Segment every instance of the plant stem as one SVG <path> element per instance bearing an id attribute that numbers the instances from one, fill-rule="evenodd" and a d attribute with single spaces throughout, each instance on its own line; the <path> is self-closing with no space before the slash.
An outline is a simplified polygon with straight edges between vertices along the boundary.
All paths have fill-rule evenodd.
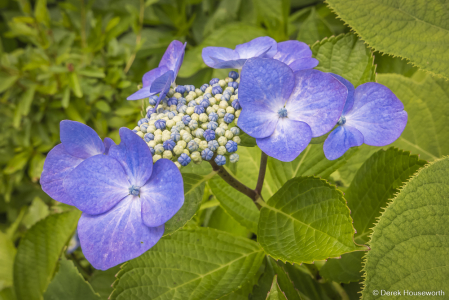
<path id="1" fill-rule="evenodd" d="M 138 31 L 136 38 L 136 42 L 135 49 L 133 52 L 126 65 L 124 71 L 125 75 L 128 72 L 132 65 L 135 59 L 137 52 L 140 47 L 141 39 L 141 35 L 143 26 L 144 16 L 145 3 L 144 0 L 140 0 L 139 28 Z"/>
<path id="2" fill-rule="evenodd" d="M 244 194 L 254 201 L 256 201 L 257 196 L 256 192 L 239 181 L 226 171 L 226 169 L 221 166 L 218 166 L 215 162 L 213 157 L 209 162 L 212 166 L 213 170 L 216 171 L 219 176 L 232 187 L 237 190 Z"/>
<path id="3" fill-rule="evenodd" d="M 259 174 L 257 184 L 255 190 L 256 196 L 257 198 L 261 197 L 262 190 L 266 171 L 268 156 L 262 150 L 261 156 Z"/>

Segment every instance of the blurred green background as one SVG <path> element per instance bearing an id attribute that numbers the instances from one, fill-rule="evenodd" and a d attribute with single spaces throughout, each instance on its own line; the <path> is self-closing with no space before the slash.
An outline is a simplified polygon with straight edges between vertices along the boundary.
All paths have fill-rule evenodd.
<path id="1" fill-rule="evenodd" d="M 109 136 L 118 141 L 118 129 L 124 126 L 133 128 L 141 113 L 141 101 L 127 101 L 126 97 L 136 91 L 144 73 L 156 67 L 168 44 L 175 39 L 187 42 L 186 56 L 177 80 L 177 84 L 192 84 L 199 86 L 214 77 L 224 78 L 229 70 L 214 70 L 206 67 L 201 58 L 201 49 L 206 46 L 218 46 L 231 47 L 259 36 L 269 35 L 278 41 L 297 39 L 311 45 L 319 39 L 350 31 L 321 1 L 309 0 L 159 0 L 80 0 L 58 1 L 0 0 L 0 166 L 0 230 L 7 231 L 16 238 L 38 220 L 49 213 L 48 203 L 53 211 L 61 208 L 40 189 L 39 180 L 46 153 L 59 142 L 59 122 L 64 119 L 80 121 L 94 128 L 102 138 Z"/>

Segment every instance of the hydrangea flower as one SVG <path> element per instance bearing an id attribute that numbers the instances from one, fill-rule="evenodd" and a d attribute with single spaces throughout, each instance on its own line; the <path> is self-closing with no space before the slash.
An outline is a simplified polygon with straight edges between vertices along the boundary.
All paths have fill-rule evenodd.
<path id="1" fill-rule="evenodd" d="M 183 180 L 180 172 L 172 161 L 165 159 L 160 159 L 153 166 L 153 160 L 149 147 L 138 135 L 126 128 L 120 128 L 121 144 L 110 147 L 108 155 L 95 155 L 83 161 L 71 172 L 64 179 L 63 186 L 75 206 L 83 212 L 77 228 L 83 254 L 95 268 L 104 270 L 139 256 L 156 244 L 163 234 L 164 230 L 164 224 L 180 209 L 184 202 Z"/>
<path id="2" fill-rule="evenodd" d="M 246 43 L 242 44 L 236 46 L 235 50 L 223 47 L 207 47 L 202 50 L 202 58 L 207 66 L 217 69 L 224 69 L 228 68 L 241 69 L 247 60 L 254 57 L 271 58 L 277 53 L 277 44 L 275 40 L 269 37 L 258 37 Z"/>
<path id="3" fill-rule="evenodd" d="M 158 68 L 152 70 L 146 73 L 142 79 L 143 87 L 138 91 L 127 98 L 127 100 L 137 100 L 149 97 L 156 94 L 160 94 L 155 107 L 156 109 L 159 103 L 165 96 L 169 90 L 172 83 L 175 81 L 183 60 L 185 51 L 186 43 L 182 44 L 181 42 L 175 40 L 170 43 L 159 64 Z"/>
<path id="4" fill-rule="evenodd" d="M 249 135 L 255 138 L 258 145 L 266 154 L 282 161 L 292 161 L 303 151 L 313 137 L 317 137 L 323 135 L 331 130 L 337 122 L 343 109 L 348 92 L 346 87 L 331 75 L 314 69 L 302 70 L 294 73 L 290 67 L 282 62 L 274 59 L 253 58 L 247 61 L 242 71 L 239 89 L 239 102 L 243 110 L 238 119 L 237 125 Z"/>
<path id="5" fill-rule="evenodd" d="M 318 60 L 312 57 L 312 52 L 310 48 L 307 44 L 297 41 L 291 40 L 283 42 L 277 44 L 277 52 L 273 58 L 282 62 L 286 64 L 295 72 L 302 70 L 308 69 L 312 69 L 318 65 Z"/>
<path id="6" fill-rule="evenodd" d="M 325 141 L 323 147 L 324 153 L 327 159 L 332 160 L 336 159 L 342 156 L 350 147 L 359 146 L 364 143 L 373 146 L 385 146 L 395 141 L 402 134 L 407 122 L 408 116 L 401 101 L 386 87 L 378 83 L 371 82 L 363 84 L 354 89 L 354 86 L 347 80 L 336 74 L 330 74 L 342 82 L 348 89 L 348 94 L 344 108 L 338 123 L 338 127 L 331 132 Z"/>
<path id="7" fill-rule="evenodd" d="M 98 135 L 93 129 L 86 125 L 78 122 L 67 120 L 60 121 L 60 136 L 61 144 L 56 145 L 48 154 L 45 161 L 40 181 L 43 190 L 52 198 L 58 201 L 69 205 L 73 205 L 72 201 L 63 188 L 63 179 L 81 163 L 85 160 L 93 156 L 101 154 L 108 154 L 110 147 L 116 144 L 109 138 L 105 138 L 103 142 Z"/>

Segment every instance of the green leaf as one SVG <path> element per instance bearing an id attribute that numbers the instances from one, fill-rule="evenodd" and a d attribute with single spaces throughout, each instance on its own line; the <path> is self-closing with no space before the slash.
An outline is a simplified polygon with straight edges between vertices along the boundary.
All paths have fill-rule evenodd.
<path id="1" fill-rule="evenodd" d="M 420 0 L 410 1 L 390 0 L 386 1 L 364 0 L 347 1 L 343 0 L 327 0 L 328 5 L 371 47 L 379 51 L 408 59 L 415 65 L 423 69 L 449 78 L 449 59 L 446 52 L 449 47 L 449 24 L 444 16 L 449 9 L 449 3 L 437 0 Z"/>
<path id="2" fill-rule="evenodd" d="M 23 224 L 28 228 L 29 228 L 36 223 L 42 219 L 44 219 L 49 213 L 49 209 L 47 205 L 38 197 L 35 197 L 28 209 L 28 210 L 22 221 Z"/>
<path id="3" fill-rule="evenodd" d="M 0 273 L 0 290 L 13 285 L 13 268 L 14 258 L 16 254 L 16 249 L 12 241 L 9 236 L 4 233 L 0 231 L 0 266 L 1 264 Z"/>
<path id="4" fill-rule="evenodd" d="M 78 76 L 75 72 L 70 72 L 69 75 L 69 85 L 71 88 L 75 96 L 79 98 L 83 97 L 83 91 L 82 91 Z"/>
<path id="5" fill-rule="evenodd" d="M 364 269 L 366 274 L 365 285 L 362 294 L 364 300 L 379 298 L 373 295 L 373 291 L 382 289 L 389 291 L 397 290 L 422 291 L 440 291 L 447 286 L 449 270 L 449 258 L 447 254 L 449 247 L 449 213 L 447 206 L 449 191 L 449 157 L 435 161 L 423 168 L 413 177 L 390 203 L 374 227 L 370 243 L 371 250 L 367 254 Z"/>
<path id="6" fill-rule="evenodd" d="M 348 207 L 342 193 L 332 186 L 320 179 L 312 177 L 298 177 L 290 180 L 274 195 L 265 203 L 260 200 L 259 204 L 263 206 L 260 212 L 260 217 L 258 229 L 258 241 L 264 249 L 271 257 L 292 263 L 311 263 L 318 260 L 322 260 L 332 257 L 337 257 L 344 253 L 366 250 L 366 247 L 354 244 L 354 230 Z"/>
<path id="7" fill-rule="evenodd" d="M 233 48 L 237 45 L 247 42 L 257 37 L 268 35 L 263 29 L 243 23 L 231 23 L 220 28 L 211 33 L 200 45 L 187 51 L 181 68 L 179 74 L 180 77 L 189 77 L 193 75 L 201 69 L 207 67 L 202 59 L 202 49 L 209 46 L 215 46 L 219 45 L 222 47 Z"/>
<path id="8" fill-rule="evenodd" d="M 300 25 L 298 34 L 296 39 L 307 44 L 311 45 L 320 40 L 326 37 L 330 37 L 333 33 L 332 31 L 323 19 L 320 18 L 316 11 L 315 7 L 312 7 L 309 15 L 301 25 Z"/>
<path id="9" fill-rule="evenodd" d="M 0 72 L 0 93 L 1 93 L 5 91 L 11 87 L 13 85 L 14 85 L 19 78 L 19 75 L 10 75 L 6 73 L 2 72 Z"/>
<path id="10" fill-rule="evenodd" d="M 275 275 L 273 279 L 272 285 L 270 291 L 267 296 L 266 300 L 287 300 L 287 299 L 284 292 L 281 290 L 277 281 L 277 275 Z"/>
<path id="11" fill-rule="evenodd" d="M 195 214 L 198 210 L 201 204 L 202 198 L 204 192 L 205 182 L 214 176 L 216 172 L 212 172 L 207 175 L 203 176 L 194 174 L 187 173 L 183 173 L 184 191 L 185 198 L 184 203 L 180 210 L 165 224 L 164 236 L 172 234 L 176 231 L 184 226 Z"/>
<path id="12" fill-rule="evenodd" d="M 403 133 L 393 145 L 400 148 L 409 150 L 415 154 L 420 154 L 420 157 L 427 160 L 432 160 L 449 154 L 449 123 L 446 118 L 449 114 L 449 97 L 449 82 L 443 79 L 437 79 L 428 75 L 422 82 L 418 82 L 400 75 L 390 74 L 379 74 L 378 78 L 378 82 L 390 88 L 404 104 L 405 110 L 408 114 L 408 123 Z"/>
<path id="13" fill-rule="evenodd" d="M 90 285 L 91 285 L 95 292 L 99 294 L 102 300 L 108 300 L 109 295 L 113 292 L 112 284 L 116 279 L 115 275 L 120 271 L 120 266 L 116 266 L 105 271 L 100 270 L 96 270 L 93 274 L 89 280 Z"/>
<path id="14" fill-rule="evenodd" d="M 341 283 L 357 282 L 362 279 L 362 259 L 365 253 L 363 252 L 344 253 L 339 259 L 329 259 L 320 270 L 320 274 L 324 279 Z"/>
<path id="15" fill-rule="evenodd" d="M 288 21 L 288 17 L 290 9 L 290 0 L 258 0 L 253 2 L 258 14 L 258 17 L 268 30 L 268 34 L 273 37 L 277 40 L 280 41 L 288 39 L 287 32 Z"/>
<path id="16" fill-rule="evenodd" d="M 21 115 L 26 116 L 29 114 L 30 109 L 32 102 L 33 101 L 36 88 L 36 86 L 34 85 L 30 85 L 25 91 L 19 101 L 21 101 L 19 103 L 21 114 Z"/>
<path id="17" fill-rule="evenodd" d="M 58 259 L 63 249 L 73 234 L 80 216 L 80 211 L 76 210 L 57 214 L 51 215 L 35 224 L 32 228 L 25 233 L 20 242 L 14 263 L 14 285 L 16 294 L 18 300 L 41 300 L 44 292 L 51 280 L 55 271 Z"/>
<path id="18" fill-rule="evenodd" d="M 316 69 L 326 72 L 331 72 L 339 75 L 350 81 L 355 86 L 371 81 L 375 81 L 375 71 L 374 58 L 371 51 L 367 49 L 364 43 L 353 34 L 342 34 L 338 36 L 325 39 L 313 45 L 312 48 L 313 57 L 320 61 Z"/>
<path id="19" fill-rule="evenodd" d="M 236 290 L 247 281 L 252 280 L 259 269 L 263 259 L 263 252 L 257 243 L 248 239 L 234 236 L 227 233 L 207 228 L 200 228 L 193 230 L 181 230 L 170 236 L 164 237 L 151 249 L 139 257 L 130 261 L 123 266 L 117 277 L 118 281 L 114 283 L 114 291 L 110 299 L 156 299 L 160 300 L 193 299 L 216 299 Z"/>
<path id="20" fill-rule="evenodd" d="M 30 157 L 31 153 L 27 151 L 18 154 L 13 157 L 8 163 L 4 171 L 5 174 L 11 174 L 15 172 L 24 168 Z"/>
<path id="21" fill-rule="evenodd" d="M 343 156 L 335 160 L 328 160 L 325 156 L 323 150 L 323 144 L 309 144 L 307 147 L 296 159 L 291 162 L 282 162 L 271 157 L 268 160 L 268 167 L 271 175 L 272 181 L 271 185 L 276 187 L 275 190 L 279 190 L 287 181 L 293 178 L 301 176 L 311 176 L 313 175 L 319 177 L 326 178 L 336 170 L 347 163 L 354 154 L 358 151 L 357 147 L 350 148 Z"/>
<path id="22" fill-rule="evenodd" d="M 241 225 L 236 221 L 219 206 L 213 210 L 208 223 L 203 225 L 206 227 L 214 228 L 219 230 L 228 232 L 236 236 L 249 237 L 251 236 L 251 232 L 245 227 Z"/>
<path id="23" fill-rule="evenodd" d="M 377 73 L 395 73 L 403 75 L 407 77 L 410 77 L 415 74 L 418 70 L 418 68 L 413 66 L 404 59 L 398 57 L 394 57 L 387 55 L 383 55 L 378 52 L 374 53 L 375 59 L 375 63 L 378 67 L 376 69 Z"/>
<path id="24" fill-rule="evenodd" d="M 46 25 L 48 27 L 50 27 L 50 20 L 49 13 L 47 7 L 47 0 L 37 0 L 35 6 L 35 11 L 34 13 L 37 21 L 42 23 Z"/>
<path id="25" fill-rule="evenodd" d="M 50 284 L 44 294 L 44 300 L 58 300 L 62 299 L 67 300 L 77 300 L 81 299 L 86 300 L 100 300 L 100 297 L 95 292 L 90 284 L 86 282 L 75 266 L 72 261 L 62 259 L 59 265 L 59 270 Z"/>
<path id="26" fill-rule="evenodd" d="M 105 101 L 104 100 L 100 100 L 95 103 L 95 107 L 99 110 L 105 113 L 107 113 L 111 111 L 110 105 Z"/>

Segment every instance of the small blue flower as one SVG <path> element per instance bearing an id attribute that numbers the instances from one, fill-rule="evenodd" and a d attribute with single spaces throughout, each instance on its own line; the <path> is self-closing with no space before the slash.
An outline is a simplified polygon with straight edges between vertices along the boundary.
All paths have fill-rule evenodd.
<path id="1" fill-rule="evenodd" d="M 203 99 L 200 104 L 202 106 L 206 109 L 206 108 L 210 106 L 210 101 L 207 99 Z"/>
<path id="2" fill-rule="evenodd" d="M 385 146 L 395 141 L 402 133 L 407 123 L 408 116 L 401 101 L 386 87 L 378 83 L 371 82 L 360 85 L 355 89 L 353 85 L 347 80 L 336 74 L 331 74 L 348 88 L 348 94 L 343 111 L 337 123 L 338 127 L 331 132 L 325 141 L 323 147 L 324 153 L 327 159 L 332 160 L 336 159 L 342 156 L 350 147 L 359 146 L 364 143 L 373 146 Z"/>
<path id="3" fill-rule="evenodd" d="M 178 142 L 181 138 L 181 136 L 179 132 L 178 131 L 174 132 L 173 133 L 173 129 L 172 128 L 171 138 L 173 141 Z"/>
<path id="4" fill-rule="evenodd" d="M 178 161 L 182 166 L 187 166 L 191 161 L 191 159 L 187 154 L 183 153 L 179 156 Z"/>
<path id="5" fill-rule="evenodd" d="M 212 140 L 208 142 L 208 147 L 210 150 L 215 151 L 218 149 L 219 145 L 217 140 Z"/>
<path id="6" fill-rule="evenodd" d="M 186 115 L 182 117 L 182 121 L 185 125 L 189 125 L 190 120 L 191 122 L 191 117 L 188 115 Z"/>
<path id="7" fill-rule="evenodd" d="M 209 160 L 213 157 L 214 153 L 208 148 L 204 149 L 201 153 L 201 157 L 205 160 L 207 161 Z"/>
<path id="8" fill-rule="evenodd" d="M 196 107 L 195 105 L 194 112 L 199 115 L 200 114 L 205 112 L 205 108 L 201 105 L 197 105 Z"/>
<path id="9" fill-rule="evenodd" d="M 223 91 L 221 87 L 219 86 L 214 86 L 212 89 L 212 94 L 214 95 L 221 94 Z"/>
<path id="10" fill-rule="evenodd" d="M 249 135 L 255 138 L 259 148 L 267 154 L 279 160 L 287 162 L 294 160 L 307 146 L 312 138 L 323 135 L 331 130 L 337 122 L 343 109 L 348 92 L 347 88 L 331 75 L 314 69 L 302 70 L 294 73 L 290 67 L 279 60 L 254 58 L 247 61 L 241 73 L 241 83 L 239 87 L 239 102 L 242 108 L 238 121 L 238 126 Z"/>
<path id="11" fill-rule="evenodd" d="M 154 140 L 154 135 L 151 133 L 146 133 L 144 136 L 145 143 L 146 141 L 147 143 L 151 141 L 152 140 Z"/>
<path id="12" fill-rule="evenodd" d="M 217 113 L 210 113 L 209 116 L 209 120 L 212 121 L 217 122 L 219 117 Z"/>
<path id="13" fill-rule="evenodd" d="M 169 151 L 173 150 L 173 149 L 176 145 L 176 144 L 173 140 L 169 139 L 171 140 L 167 140 L 163 142 L 163 146 L 165 150 L 171 150 Z"/>
<path id="14" fill-rule="evenodd" d="M 228 76 L 234 80 L 238 79 L 239 78 L 239 74 L 235 71 L 230 71 L 228 75 Z"/>
<path id="15" fill-rule="evenodd" d="M 217 155 L 215 159 L 214 158 L 215 163 L 219 166 L 225 165 L 226 163 L 226 157 L 222 155 Z"/>
<path id="16" fill-rule="evenodd" d="M 215 139 L 215 134 L 214 130 L 208 129 L 207 130 L 203 132 L 205 133 L 203 135 L 207 142 L 208 140 L 208 142 Z"/>
<path id="17" fill-rule="evenodd" d="M 231 103 L 233 104 L 231 104 L 234 109 L 237 110 L 241 109 L 241 107 L 239 103 L 238 99 L 235 100 Z"/>
<path id="18" fill-rule="evenodd" d="M 282 62 L 286 64 L 295 72 L 302 70 L 311 69 L 318 65 L 318 60 L 312 57 L 312 52 L 310 48 L 307 44 L 297 41 L 292 40 L 283 42 L 277 44 L 277 53 L 272 58 Z"/>
<path id="19" fill-rule="evenodd" d="M 186 92 L 186 88 L 184 86 L 180 85 L 175 88 L 175 92 L 180 93 L 181 95 L 185 93 Z"/>
<path id="20" fill-rule="evenodd" d="M 230 153 L 236 152 L 238 147 L 238 146 L 236 142 L 230 140 L 230 141 L 227 142 L 225 146 L 227 151 Z"/>
<path id="21" fill-rule="evenodd" d="M 240 85 L 236 82 L 230 82 L 229 81 L 228 86 L 234 88 L 235 91 L 238 87 Z"/>
<path id="22" fill-rule="evenodd" d="M 142 119 L 140 119 L 137 124 L 139 125 L 137 126 L 143 125 L 141 124 L 147 123 L 148 124 L 149 123 L 148 119 L 144 118 Z"/>
<path id="23" fill-rule="evenodd" d="M 153 164 L 152 155 L 148 146 L 141 138 L 128 129 L 121 127 L 120 132 L 121 144 L 110 147 L 108 155 L 95 155 L 82 162 L 64 178 L 63 188 L 77 208 L 83 212 L 77 227 L 83 253 L 86 258 L 96 269 L 105 270 L 139 256 L 155 245 L 164 234 L 164 224 L 175 215 L 184 203 L 183 179 L 179 170 L 173 162 L 166 159 L 162 159 Z M 121 241 L 116 243 L 111 248 L 111 241 Z M 157 194 L 157 202 L 153 197 Z M 76 135 L 83 134 L 77 131 Z"/>
<path id="24" fill-rule="evenodd" d="M 207 128 L 212 130 L 215 131 L 215 130 L 218 126 L 218 123 L 214 121 L 210 121 L 207 126 Z"/>
<path id="25" fill-rule="evenodd" d="M 167 102 L 168 107 L 169 106 L 173 105 L 177 105 L 178 103 L 178 102 L 177 98 L 173 97 L 174 98 L 170 98 Z"/>
<path id="26" fill-rule="evenodd" d="M 212 86 L 217 83 L 219 82 L 219 78 L 214 78 L 210 80 L 209 84 Z"/>
<path id="27" fill-rule="evenodd" d="M 229 158 L 231 163 L 235 163 L 238 162 L 239 158 L 239 155 L 236 153 L 232 153 L 234 154 L 231 154 Z"/>
<path id="28" fill-rule="evenodd" d="M 224 117 L 224 121 L 227 123 L 232 123 L 233 119 L 234 121 L 235 116 L 233 114 L 227 113 L 226 113 Z"/>
<path id="29" fill-rule="evenodd" d="M 154 124 L 157 129 L 164 130 L 166 127 L 166 121 L 162 119 L 158 119 L 160 120 L 157 120 Z"/>
<path id="30" fill-rule="evenodd" d="M 200 90 L 204 93 L 207 88 L 209 85 L 207 84 L 203 84 L 200 88 Z"/>

